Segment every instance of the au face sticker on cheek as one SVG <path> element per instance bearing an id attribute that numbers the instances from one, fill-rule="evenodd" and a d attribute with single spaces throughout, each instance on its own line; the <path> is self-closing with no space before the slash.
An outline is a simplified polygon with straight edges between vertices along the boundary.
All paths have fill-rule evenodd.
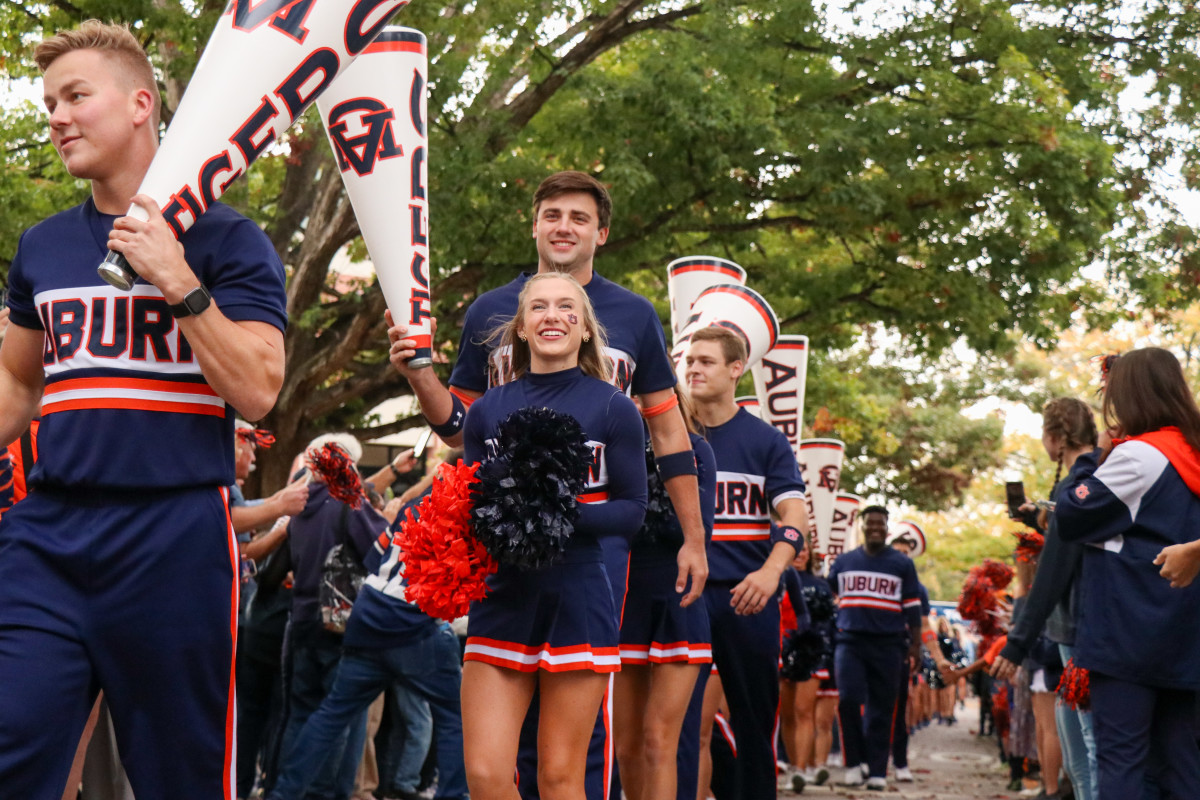
<path id="1" fill-rule="evenodd" d="M 569 313 L 566 316 L 569 322 L 573 325 L 578 324 L 578 318 L 575 314 Z"/>

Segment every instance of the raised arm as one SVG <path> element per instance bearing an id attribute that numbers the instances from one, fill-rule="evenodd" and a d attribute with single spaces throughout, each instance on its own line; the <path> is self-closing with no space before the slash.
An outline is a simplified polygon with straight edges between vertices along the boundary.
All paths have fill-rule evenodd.
<path id="1" fill-rule="evenodd" d="M 257 320 L 235 321 L 225 316 L 215 298 L 205 311 L 177 319 L 180 330 L 186 338 L 207 382 L 216 393 L 249 420 L 262 419 L 274 405 L 284 378 L 284 340 L 282 331 L 273 324 Z M 176 239 L 155 202 L 147 195 L 137 195 L 132 200 L 147 211 L 150 219 L 143 221 L 129 216 L 121 217 L 115 222 L 108 241 L 109 248 L 122 253 L 137 273 L 160 290 L 166 302 L 173 305 L 181 303 L 186 295 L 202 285 L 200 280 L 185 259 L 183 247 Z"/>

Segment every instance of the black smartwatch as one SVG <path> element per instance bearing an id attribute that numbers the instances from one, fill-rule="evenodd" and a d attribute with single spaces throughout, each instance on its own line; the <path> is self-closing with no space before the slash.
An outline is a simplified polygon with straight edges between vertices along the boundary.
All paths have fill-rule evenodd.
<path id="1" fill-rule="evenodd" d="M 211 303 L 211 295 L 205 287 L 201 285 L 187 293 L 181 303 L 169 305 L 169 310 L 174 318 L 179 318 L 198 315 L 207 309 Z"/>

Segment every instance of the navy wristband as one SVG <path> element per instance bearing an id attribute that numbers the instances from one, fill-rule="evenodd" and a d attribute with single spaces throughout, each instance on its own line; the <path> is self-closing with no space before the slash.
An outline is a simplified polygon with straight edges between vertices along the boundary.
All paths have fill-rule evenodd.
<path id="1" fill-rule="evenodd" d="M 466 410 L 460 398 L 451 393 L 452 409 L 450 416 L 446 422 L 439 424 L 430 423 L 430 429 L 440 438 L 444 440 L 453 437 L 462 431 L 464 425 Z"/>
<path id="2" fill-rule="evenodd" d="M 783 525 L 772 525 L 770 538 L 772 546 L 778 542 L 783 542 L 793 547 L 797 553 L 801 552 L 804 548 L 804 536 L 798 529 L 793 526 Z"/>
<path id="3" fill-rule="evenodd" d="M 698 473 L 694 451 L 690 449 L 655 458 L 655 462 L 661 481 L 665 482 L 675 477 L 686 475 L 696 476 Z"/>

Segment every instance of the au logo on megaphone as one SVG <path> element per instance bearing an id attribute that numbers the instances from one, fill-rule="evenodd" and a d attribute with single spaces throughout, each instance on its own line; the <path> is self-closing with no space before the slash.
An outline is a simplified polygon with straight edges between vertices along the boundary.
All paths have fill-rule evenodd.
<path id="1" fill-rule="evenodd" d="M 393 126 L 395 111 L 376 98 L 364 97 L 340 103 L 331 111 L 329 118 L 328 133 L 334 148 L 340 171 L 353 170 L 360 178 L 369 175 L 374 171 L 377 160 L 403 156 L 403 150 L 397 142 Z M 352 123 L 354 128 L 364 132 L 355 136 L 347 135 Z"/>

